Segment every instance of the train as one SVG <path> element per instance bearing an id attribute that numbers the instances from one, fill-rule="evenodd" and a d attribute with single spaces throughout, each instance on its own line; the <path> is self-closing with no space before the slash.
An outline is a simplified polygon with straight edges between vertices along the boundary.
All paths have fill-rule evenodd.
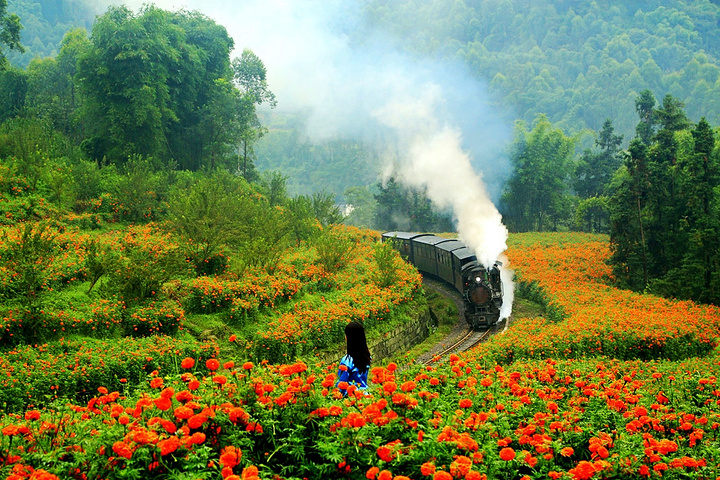
<path id="1" fill-rule="evenodd" d="M 401 257 L 416 267 L 422 274 L 445 282 L 459 292 L 463 299 L 465 310 L 464 315 L 469 327 L 476 330 L 491 327 L 500 321 L 500 312 L 503 302 L 503 287 L 500 270 L 503 264 L 497 260 L 490 269 L 479 263 L 473 252 L 462 241 L 440 237 L 430 234 L 391 231 L 382 234 L 382 242 L 391 241 L 395 249 L 400 253 Z"/>

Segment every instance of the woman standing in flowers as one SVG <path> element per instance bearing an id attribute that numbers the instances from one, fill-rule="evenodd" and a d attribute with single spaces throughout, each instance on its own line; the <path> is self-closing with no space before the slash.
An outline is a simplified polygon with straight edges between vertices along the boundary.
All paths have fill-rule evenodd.
<path id="1" fill-rule="evenodd" d="M 346 395 L 348 387 L 352 385 L 361 390 L 367 389 L 367 378 L 371 360 L 370 354 L 368 349 L 364 327 L 359 323 L 354 321 L 345 326 L 345 334 L 347 346 L 347 353 L 341 360 L 338 372 L 338 381 L 336 385 L 343 394 Z"/>

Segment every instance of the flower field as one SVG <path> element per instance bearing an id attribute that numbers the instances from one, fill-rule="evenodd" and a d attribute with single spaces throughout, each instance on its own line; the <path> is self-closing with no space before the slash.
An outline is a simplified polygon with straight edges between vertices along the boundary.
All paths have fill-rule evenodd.
<path id="1" fill-rule="evenodd" d="M 508 334 L 489 345 L 482 353 L 504 364 L 518 358 L 568 358 L 583 357 L 589 354 L 607 356 L 620 359 L 680 359 L 705 355 L 716 347 L 720 331 L 720 311 L 719 307 L 697 305 L 688 301 L 675 301 L 613 288 L 610 284 L 610 267 L 603 262 L 609 255 L 607 237 L 584 234 L 545 234 L 533 233 L 512 235 L 508 255 L 513 269 L 530 295 L 547 304 L 556 321 L 540 318 L 518 320 Z"/>
<path id="2" fill-rule="evenodd" d="M 326 271 L 313 245 L 304 245 L 286 250 L 272 270 L 227 271 L 217 275 L 195 275 L 183 253 L 183 241 L 154 223 L 86 234 L 73 228 L 31 223 L 4 228 L 0 242 L 0 296 L 7 300 L 0 308 L 0 363 L 5 367 L 0 378 L 0 409 L 4 412 L 45 405 L 60 395 L 69 399 L 83 399 L 98 385 L 117 390 L 136 383 L 154 370 L 171 371 L 177 362 L 166 356 L 174 351 L 176 355 L 212 350 L 213 338 L 235 336 L 232 354 L 257 362 L 264 360 L 279 363 L 339 346 L 343 341 L 343 328 L 350 317 L 364 322 L 370 332 L 380 332 L 397 316 L 397 323 L 418 298 L 420 275 L 397 257 L 393 267 L 397 279 L 392 285 L 380 287 L 373 279 L 380 270 L 373 257 L 377 233 L 350 228 L 337 229 L 347 241 L 352 254 L 344 265 Z M 204 325 L 210 317 L 214 331 Z"/>
<path id="3" fill-rule="evenodd" d="M 556 320 L 518 319 L 506 333 L 473 351 L 432 367 L 390 364 L 372 367 L 368 394 L 352 391 L 344 398 L 335 387 L 337 365 L 315 364 L 309 348 L 303 362 L 294 358 L 274 364 L 249 357 L 257 348 L 232 335 L 199 351 L 178 340 L 157 336 L 127 338 L 116 345 L 104 339 L 88 345 L 53 343 L 39 347 L 17 347 L 0 357 L 3 369 L 19 395 L 23 377 L 45 377 L 61 390 L 60 380 L 85 382 L 87 395 L 82 402 L 55 401 L 50 408 L 26 408 L 0 417 L 0 477 L 9 479 L 98 478 L 276 479 L 333 478 L 382 480 L 427 479 L 485 479 L 718 478 L 720 474 L 720 388 L 717 384 L 720 362 L 716 349 L 718 312 L 713 308 L 614 291 L 608 284 L 606 239 L 594 235 L 532 234 L 511 237 L 510 259 L 522 282 L 534 282 L 530 290 L 558 311 Z M 303 330 L 306 343 L 321 334 L 323 326 L 353 319 L 378 322 L 399 299 L 413 296 L 416 288 L 413 276 L 402 277 L 393 290 L 396 297 L 359 285 L 339 302 L 336 291 L 346 275 L 372 275 L 373 265 L 353 257 L 358 266 L 335 274 L 308 266 L 302 253 L 287 261 L 298 279 L 318 285 L 326 299 L 315 301 L 290 287 L 287 294 L 265 294 L 276 299 L 276 316 L 260 330 L 289 345 Z M 118 356 L 143 368 L 117 364 Z M 135 377 L 119 377 L 125 371 L 137 372 Z M 88 372 L 70 377 L 62 371 Z M 118 351 L 139 352 L 135 355 L 118 355 Z M 112 377 L 102 375 L 112 365 Z"/>

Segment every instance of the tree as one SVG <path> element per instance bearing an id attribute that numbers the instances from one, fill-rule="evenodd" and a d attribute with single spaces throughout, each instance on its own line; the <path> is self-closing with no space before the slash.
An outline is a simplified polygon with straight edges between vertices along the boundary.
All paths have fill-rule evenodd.
<path id="1" fill-rule="evenodd" d="M 656 101 L 651 91 L 646 89 L 642 91 L 635 101 L 635 109 L 640 119 L 636 127 L 636 135 L 645 145 L 649 145 L 654 134 L 654 129 L 657 122 L 655 108 Z"/>
<path id="2" fill-rule="evenodd" d="M 0 68 L 0 123 L 17 116 L 21 114 L 25 107 L 28 85 L 28 77 L 25 71 L 14 68 L 4 69 Z"/>
<path id="3" fill-rule="evenodd" d="M 716 189 L 720 183 L 720 164 L 713 130 L 704 118 L 689 131 L 690 124 L 683 110 L 683 103 L 668 94 L 661 105 L 650 114 L 656 119 L 657 130 L 648 145 L 639 135 L 630 142 L 626 164 L 614 181 L 610 201 L 611 207 L 611 246 L 613 253 L 611 260 L 616 278 L 623 284 L 637 290 L 648 290 L 661 295 L 714 303 L 720 301 L 719 289 L 720 283 L 720 224 Z"/>
<path id="4" fill-rule="evenodd" d="M 648 171 L 651 187 L 648 192 L 648 206 L 653 212 L 651 220 L 647 227 L 648 250 L 652 259 L 650 277 L 662 277 L 674 265 L 681 261 L 687 243 L 686 232 L 681 227 L 681 219 L 685 216 L 683 207 L 677 201 L 679 195 L 677 158 L 678 154 L 677 133 L 690 125 L 684 112 L 682 103 L 669 94 L 664 97 L 662 106 L 654 111 L 654 115 L 658 120 L 658 129 L 648 150 Z"/>
<path id="5" fill-rule="evenodd" d="M 373 219 L 377 205 L 372 193 L 368 187 L 350 187 L 344 193 L 349 212 L 345 220 L 345 224 L 366 228 L 373 228 Z"/>
<path id="6" fill-rule="evenodd" d="M 684 246 L 673 245 L 681 251 L 682 259 L 678 263 L 671 265 L 666 275 L 652 285 L 658 293 L 705 302 L 717 304 L 720 300 L 720 275 L 720 222 L 718 214 L 716 189 L 720 182 L 720 164 L 715 147 L 715 135 L 707 121 L 703 117 L 692 130 L 692 149 L 678 156 L 677 180 L 678 186 L 678 202 L 682 207 L 680 229 L 683 233 Z"/>
<path id="7" fill-rule="evenodd" d="M 646 226 L 649 222 L 650 213 L 647 205 L 650 186 L 649 172 L 647 166 L 647 147 L 638 136 L 630 142 L 624 165 L 615 176 L 609 189 L 611 193 L 609 198 L 610 218 L 610 244 L 612 252 L 610 262 L 613 266 L 613 273 L 620 284 L 636 290 L 643 290 L 648 285 L 649 256 L 646 237 Z"/>
<path id="8" fill-rule="evenodd" d="M 576 193 L 582 198 L 594 197 L 602 194 L 606 185 L 622 162 L 619 156 L 623 135 L 615 135 L 611 119 L 607 119 L 604 124 L 595 141 L 595 146 L 599 148 L 599 153 L 586 150 L 576 167 L 574 185 Z"/>
<path id="9" fill-rule="evenodd" d="M 267 82 L 267 71 L 261 59 L 248 49 L 244 49 L 240 58 L 233 59 L 232 65 L 234 76 L 234 80 L 242 95 L 241 101 L 237 103 L 238 115 L 242 120 L 241 124 L 245 127 L 238 134 L 238 158 L 237 171 L 248 180 L 254 180 L 256 176 L 254 169 L 254 160 L 255 156 L 254 145 L 265 133 L 265 129 L 261 125 L 256 112 L 256 107 L 264 103 L 274 109 L 277 103 L 275 96 L 269 89 Z"/>
<path id="10" fill-rule="evenodd" d="M 231 84 L 232 78 L 229 55 L 234 43 L 224 28 L 197 12 L 182 11 L 171 13 L 151 5 L 143 7 L 137 15 L 125 7 L 112 7 L 96 21 L 91 34 L 92 45 L 80 58 L 78 64 L 78 78 L 87 100 L 84 109 L 84 121 L 88 131 L 84 145 L 86 152 L 98 159 L 105 157 L 112 161 L 123 162 L 129 153 L 155 157 L 166 164 L 173 158 L 180 168 L 196 170 L 207 164 L 212 167 L 221 163 L 218 159 L 244 119 L 235 112 L 239 96 Z"/>
<path id="11" fill-rule="evenodd" d="M 18 16 L 7 12 L 7 0 L 0 0 L 0 71 L 7 69 L 7 61 L 4 49 L 4 46 L 11 50 L 16 50 L 22 53 L 24 49 L 20 42 L 20 32 L 23 27 Z"/>
<path id="12" fill-rule="evenodd" d="M 554 229 L 570 221 L 572 216 L 569 183 L 571 160 L 574 151 L 575 139 L 565 136 L 560 129 L 553 127 L 545 115 L 539 115 L 536 119 L 532 131 L 528 131 L 523 122 L 517 124 L 510 157 L 513 167 L 513 171 L 502 197 L 502 212 L 509 228 L 514 231 L 526 231 Z"/>
<path id="13" fill-rule="evenodd" d="M 27 67 L 28 83 L 27 106 L 30 114 L 42 118 L 54 127 L 78 143 L 83 139 L 83 128 L 78 119 L 78 114 L 82 105 L 82 99 L 77 91 L 75 79 L 78 59 L 91 45 L 85 29 L 73 29 L 65 34 L 61 43 L 61 48 L 57 58 L 33 59 Z"/>

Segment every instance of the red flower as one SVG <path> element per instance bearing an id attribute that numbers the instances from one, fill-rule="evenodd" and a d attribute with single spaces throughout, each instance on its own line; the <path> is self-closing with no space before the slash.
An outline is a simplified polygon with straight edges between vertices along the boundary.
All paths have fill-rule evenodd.
<path id="1" fill-rule="evenodd" d="M 472 400 L 466 398 L 459 400 L 459 406 L 462 408 L 470 408 L 472 405 Z"/>
<path id="2" fill-rule="evenodd" d="M 595 469 L 594 465 L 590 462 L 586 461 L 580 461 L 576 467 L 567 471 L 577 480 L 587 480 L 591 478 L 595 473 Z"/>
<path id="3" fill-rule="evenodd" d="M 206 366 L 209 370 L 213 371 L 217 370 L 220 366 L 220 364 L 218 360 L 214 358 L 211 358 L 206 361 Z"/>
<path id="4" fill-rule="evenodd" d="M 150 383 L 151 388 L 162 388 L 163 384 L 163 379 L 160 377 L 155 377 L 157 378 L 153 378 L 153 379 Z"/>
<path id="5" fill-rule="evenodd" d="M 229 339 L 230 342 L 235 342 L 237 338 L 238 337 L 234 334 L 230 336 Z"/>
<path id="6" fill-rule="evenodd" d="M 257 467 L 251 465 L 243 469 L 241 476 L 242 476 L 242 480 L 259 480 L 259 473 Z"/>
<path id="7" fill-rule="evenodd" d="M 192 428 L 193 429 L 197 429 L 201 427 L 207 419 L 206 415 L 201 414 L 197 414 L 192 416 L 188 419 L 188 427 Z"/>
<path id="8" fill-rule="evenodd" d="M 172 404 L 171 399 L 166 397 L 161 397 L 152 401 L 154 402 L 154 403 L 157 408 L 163 411 L 169 410 L 171 408 Z"/>
<path id="9" fill-rule="evenodd" d="M 193 358 L 187 357 L 183 359 L 181 363 L 181 367 L 184 369 L 189 369 L 193 368 L 195 364 L 195 360 Z"/>
<path id="10" fill-rule="evenodd" d="M 30 421 L 35 420 L 39 420 L 41 415 L 39 411 L 35 410 L 28 410 L 25 414 L 25 420 Z"/>
<path id="11" fill-rule="evenodd" d="M 245 362 L 244 364 L 243 362 L 242 368 L 245 370 L 249 370 L 253 368 L 254 366 L 255 365 L 251 362 Z"/>
<path id="12" fill-rule="evenodd" d="M 417 385 L 416 384 L 415 382 L 411 381 L 407 381 L 402 384 L 400 388 L 403 392 L 409 392 L 415 389 Z"/>
<path id="13" fill-rule="evenodd" d="M 379 468 L 377 467 L 371 467 L 366 473 L 365 477 L 369 480 L 374 480 L 377 475 L 379 472 Z"/>
<path id="14" fill-rule="evenodd" d="M 385 470 L 381 471 L 378 477 L 378 480 L 392 480 L 393 477 L 391 472 L 388 470 Z"/>

